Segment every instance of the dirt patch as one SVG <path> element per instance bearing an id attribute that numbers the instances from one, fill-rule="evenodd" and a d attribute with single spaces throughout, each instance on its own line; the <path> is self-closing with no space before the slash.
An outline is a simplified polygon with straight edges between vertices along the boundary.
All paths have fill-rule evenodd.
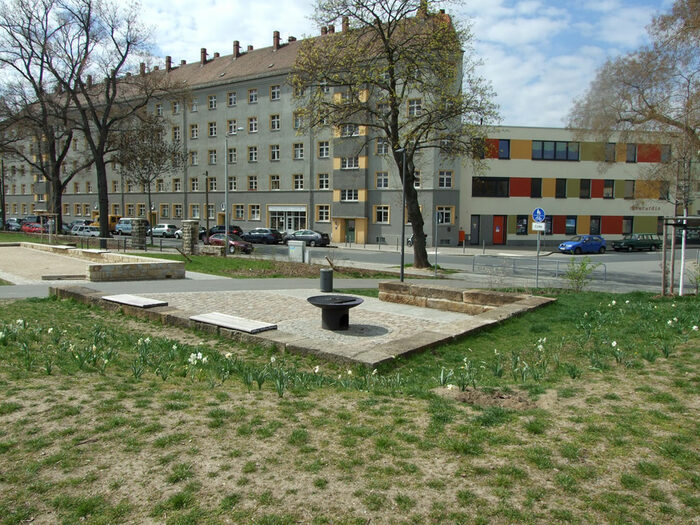
<path id="1" fill-rule="evenodd" d="M 499 390 L 487 391 L 483 391 L 472 388 L 468 388 L 464 391 L 445 388 L 435 389 L 436 394 L 470 405 L 485 407 L 496 406 L 516 410 L 527 410 L 535 407 L 534 403 L 526 398 L 516 393 L 505 393 Z"/>

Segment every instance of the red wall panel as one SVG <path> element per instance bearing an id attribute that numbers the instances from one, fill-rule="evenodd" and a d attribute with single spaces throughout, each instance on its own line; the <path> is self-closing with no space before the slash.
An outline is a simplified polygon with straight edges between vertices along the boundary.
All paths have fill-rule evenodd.
<path id="1" fill-rule="evenodd" d="M 593 179 L 591 186 L 591 198 L 603 198 L 604 190 L 604 179 Z"/>
<path id="2" fill-rule="evenodd" d="M 486 139 L 486 147 L 485 158 L 498 159 L 499 155 L 499 139 Z"/>
<path id="3" fill-rule="evenodd" d="M 610 234 L 621 234 L 622 232 L 623 216 L 603 216 L 601 219 L 601 235 Z"/>
<path id="4" fill-rule="evenodd" d="M 560 215 L 553 216 L 552 229 L 552 234 L 566 234 L 566 216 Z"/>
<path id="5" fill-rule="evenodd" d="M 510 185 L 510 197 L 530 197 L 531 189 L 531 178 L 517 177 L 511 177 L 509 187 Z"/>
<path id="6" fill-rule="evenodd" d="M 656 163 L 661 162 L 661 146 L 654 144 L 639 144 L 637 154 L 637 162 L 651 162 Z"/>

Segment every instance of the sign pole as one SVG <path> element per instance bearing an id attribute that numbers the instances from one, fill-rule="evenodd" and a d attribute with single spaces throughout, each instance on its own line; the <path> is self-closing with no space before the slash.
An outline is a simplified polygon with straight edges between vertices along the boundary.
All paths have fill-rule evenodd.
<path id="1" fill-rule="evenodd" d="M 532 226 L 533 230 L 537 231 L 537 245 L 536 268 L 536 288 L 539 288 L 539 262 L 540 256 L 541 236 L 541 232 L 546 230 L 545 222 L 546 216 L 545 211 L 541 208 L 537 208 L 533 210 L 532 217 L 534 222 Z"/>
<path id="2" fill-rule="evenodd" d="M 537 233 L 537 247 L 536 268 L 536 289 L 539 288 L 539 270 L 540 248 L 540 239 L 541 233 L 539 230 Z"/>

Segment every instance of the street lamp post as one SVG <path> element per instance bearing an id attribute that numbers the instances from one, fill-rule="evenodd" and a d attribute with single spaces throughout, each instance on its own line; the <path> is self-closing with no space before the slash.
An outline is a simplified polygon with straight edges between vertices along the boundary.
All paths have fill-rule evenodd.
<path id="1" fill-rule="evenodd" d="M 404 272 L 405 250 L 405 201 L 406 197 L 405 193 L 406 163 L 406 148 L 402 148 L 395 151 L 395 153 L 402 153 L 402 174 L 401 178 L 402 192 L 402 198 L 401 230 L 401 247 L 400 270 L 400 282 L 404 282 Z"/>

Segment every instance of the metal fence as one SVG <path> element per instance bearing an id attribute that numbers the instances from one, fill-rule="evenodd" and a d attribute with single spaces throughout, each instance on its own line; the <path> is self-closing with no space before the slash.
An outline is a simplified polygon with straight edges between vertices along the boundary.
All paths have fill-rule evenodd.
<path id="1" fill-rule="evenodd" d="M 472 260 L 472 273 L 487 272 L 493 272 L 516 276 L 534 276 L 537 268 L 537 258 L 496 256 L 486 255 L 475 255 Z M 566 272 L 571 261 L 554 260 L 540 257 L 539 264 L 539 275 L 545 277 L 547 276 L 557 278 L 563 276 Z M 591 279 L 607 281 L 607 269 L 605 264 L 597 263 L 598 265 L 590 275 Z M 577 259 L 572 259 L 575 263 Z"/>

